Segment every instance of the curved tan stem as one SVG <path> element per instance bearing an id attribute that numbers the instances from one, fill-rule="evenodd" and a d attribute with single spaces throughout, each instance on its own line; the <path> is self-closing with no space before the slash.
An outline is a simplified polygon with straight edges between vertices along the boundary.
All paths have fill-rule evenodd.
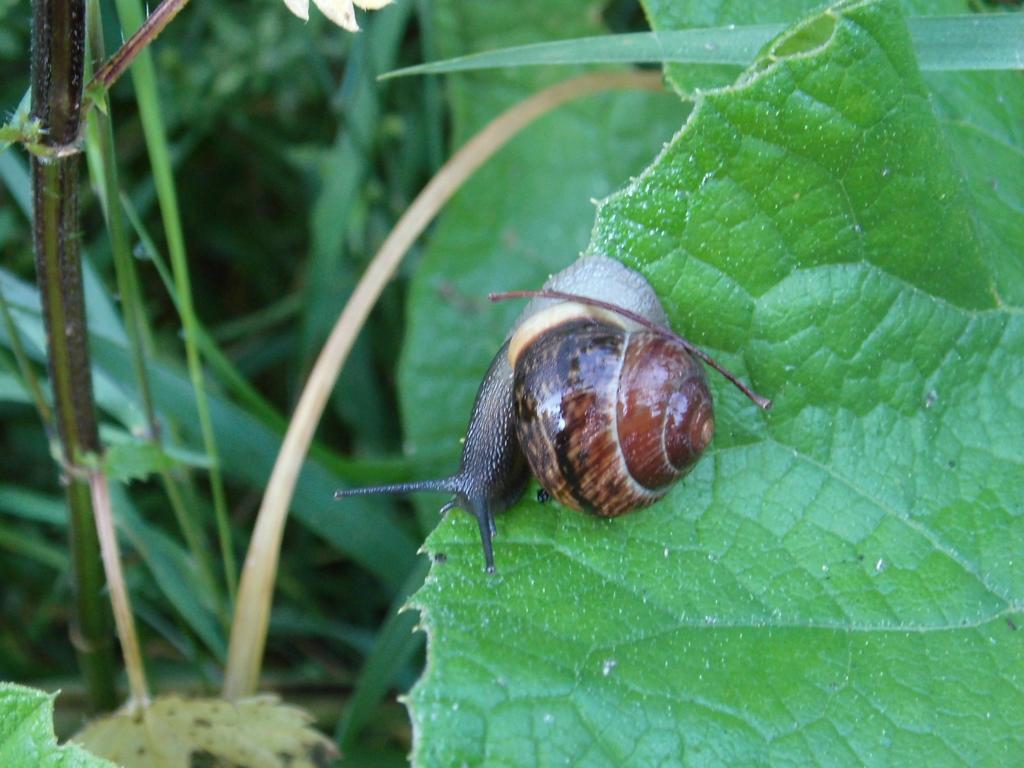
<path id="1" fill-rule="evenodd" d="M 117 632 L 120 642 L 129 685 L 128 709 L 132 710 L 149 705 L 150 697 L 130 600 L 123 573 L 107 477 L 101 470 L 90 470 L 87 475 L 104 569 L 106 575 Z"/>
<path id="2" fill-rule="evenodd" d="M 625 72 L 585 74 L 550 86 L 501 113 L 453 155 L 424 188 L 396 224 L 363 275 L 335 325 L 310 374 L 286 434 L 263 499 L 243 569 L 231 633 L 223 693 L 226 698 L 233 699 L 252 694 L 258 685 L 282 534 L 294 488 L 317 425 L 341 369 L 371 309 L 407 251 L 448 200 L 485 161 L 534 120 L 565 103 L 598 92 L 616 89 L 661 89 L 661 72 Z"/>

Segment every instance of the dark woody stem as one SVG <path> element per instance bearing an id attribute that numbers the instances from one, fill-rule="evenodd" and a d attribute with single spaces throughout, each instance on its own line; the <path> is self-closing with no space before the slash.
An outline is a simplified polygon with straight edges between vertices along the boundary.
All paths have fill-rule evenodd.
<path id="1" fill-rule="evenodd" d="M 138 54 L 156 38 L 184 7 L 190 0 L 164 0 L 153 13 L 148 16 L 142 25 L 96 72 L 88 86 L 90 91 L 96 88 L 109 89 L 127 69 Z"/>
<path id="2" fill-rule="evenodd" d="M 57 426 L 65 469 L 86 454 L 98 453 L 100 446 L 93 402 L 79 246 L 77 181 L 85 38 L 85 9 L 83 0 L 33 0 L 32 89 L 32 117 L 39 121 L 47 156 L 32 155 L 34 251 L 47 343 L 47 352 Z M 65 472 L 66 494 L 69 510 L 74 594 L 71 632 L 93 709 L 110 709 L 116 704 L 110 623 L 88 485 L 75 472 Z"/>

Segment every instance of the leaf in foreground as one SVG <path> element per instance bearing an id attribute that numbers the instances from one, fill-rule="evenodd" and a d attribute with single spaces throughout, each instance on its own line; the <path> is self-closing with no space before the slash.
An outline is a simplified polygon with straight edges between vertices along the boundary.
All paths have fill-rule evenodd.
<path id="1" fill-rule="evenodd" d="M 429 634 L 428 670 L 409 696 L 417 765 L 570 763 L 603 766 L 668 764 L 1007 765 L 1024 750 L 1024 571 L 1019 566 L 1024 537 L 1020 435 L 1024 433 L 1024 320 L 980 245 L 985 214 L 958 173 L 918 72 L 903 19 L 893 3 L 862 2 L 832 8 L 785 35 L 735 86 L 701 96 L 686 126 L 643 175 L 600 208 L 592 246 L 644 271 L 662 297 L 677 329 L 703 345 L 776 401 L 776 411 L 764 417 L 715 377 L 718 431 L 710 456 L 665 501 L 642 513 L 608 522 L 525 500 L 498 521 L 496 578 L 482 574 L 474 523 L 464 516 L 450 515 L 427 542 L 431 552 L 443 552 L 416 599 Z"/>
<path id="2" fill-rule="evenodd" d="M 90 754 L 78 745 L 57 746 L 53 728 L 53 702 L 56 695 L 9 683 L 0 683 L 0 764 L 6 768 L 114 768 L 109 762 Z"/>
<path id="3" fill-rule="evenodd" d="M 76 736 L 76 740 L 95 752 L 109 758 L 125 768 L 190 768 L 197 765 L 229 765 L 241 768 L 322 768 L 332 763 L 335 752 L 334 744 L 310 726 L 310 717 L 300 709 L 281 703 L 276 697 L 262 696 L 231 702 L 220 699 L 185 699 L 175 694 L 159 698 L 146 708 L 114 715 L 95 721 Z"/>

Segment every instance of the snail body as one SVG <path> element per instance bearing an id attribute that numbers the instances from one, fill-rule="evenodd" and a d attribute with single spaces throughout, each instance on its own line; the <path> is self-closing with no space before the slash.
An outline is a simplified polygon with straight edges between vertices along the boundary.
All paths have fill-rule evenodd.
<path id="1" fill-rule="evenodd" d="M 475 398 L 458 471 L 449 478 L 338 491 L 335 497 L 428 490 L 443 491 L 454 495 L 441 511 L 457 506 L 470 512 L 478 521 L 488 571 L 494 571 L 492 543 L 495 515 L 517 502 L 532 471 L 546 492 L 565 505 L 603 517 L 617 516 L 653 504 L 693 467 L 714 434 L 713 404 L 699 355 L 757 400 L 741 383 L 668 328 L 667 317 L 653 289 L 640 274 L 607 257 L 591 255 L 553 276 L 522 311 L 492 362 Z"/>

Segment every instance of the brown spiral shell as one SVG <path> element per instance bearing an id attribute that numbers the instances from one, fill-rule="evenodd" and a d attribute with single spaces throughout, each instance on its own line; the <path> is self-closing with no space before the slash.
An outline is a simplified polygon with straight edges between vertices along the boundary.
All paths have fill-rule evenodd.
<path id="1" fill-rule="evenodd" d="M 561 313 L 552 326 L 530 334 L 525 340 L 513 340 L 511 360 L 514 370 L 514 394 L 518 438 L 530 466 L 544 488 L 565 505 L 605 517 L 617 516 L 648 505 L 665 495 L 673 483 L 690 470 L 715 433 L 712 401 L 702 366 L 672 338 L 644 329 L 628 329 L 605 317 Z"/>

